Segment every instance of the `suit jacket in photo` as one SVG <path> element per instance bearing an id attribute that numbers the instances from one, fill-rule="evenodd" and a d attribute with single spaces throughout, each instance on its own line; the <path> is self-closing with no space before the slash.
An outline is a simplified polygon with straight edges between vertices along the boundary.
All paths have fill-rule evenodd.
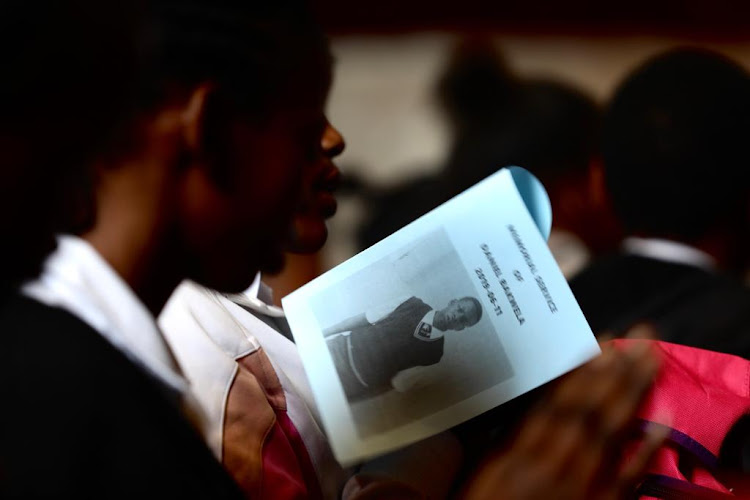
<path id="1" fill-rule="evenodd" d="M 398 372 L 418 366 L 427 366 L 438 363 L 442 357 L 444 348 L 444 338 L 433 339 L 417 330 L 423 318 L 432 308 L 416 297 L 412 297 L 400 305 L 390 314 L 374 324 L 358 328 L 351 332 L 352 355 L 363 376 L 373 385 L 390 384 L 391 380 Z"/>
<path id="2" fill-rule="evenodd" d="M 432 338 L 431 334 L 432 326 L 422 322 L 425 315 L 433 309 L 417 297 L 411 297 L 402 303 L 392 312 L 373 324 L 359 327 L 346 334 L 329 338 L 327 342 L 348 397 L 354 399 L 374 396 L 391 389 L 391 379 L 401 371 L 419 366 L 428 366 L 440 362 L 444 352 L 444 337 Z M 351 369 L 351 362 L 356 367 L 356 376 Z"/>

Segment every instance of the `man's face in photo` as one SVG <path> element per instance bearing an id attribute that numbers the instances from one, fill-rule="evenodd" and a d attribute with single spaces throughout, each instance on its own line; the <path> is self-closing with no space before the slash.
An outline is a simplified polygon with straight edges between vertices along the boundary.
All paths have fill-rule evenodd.
<path id="1" fill-rule="evenodd" d="M 449 329 L 457 331 L 463 330 L 466 327 L 472 326 L 478 322 L 482 312 L 477 307 L 476 302 L 468 298 L 461 299 L 453 299 L 443 310 L 444 317 Z"/>

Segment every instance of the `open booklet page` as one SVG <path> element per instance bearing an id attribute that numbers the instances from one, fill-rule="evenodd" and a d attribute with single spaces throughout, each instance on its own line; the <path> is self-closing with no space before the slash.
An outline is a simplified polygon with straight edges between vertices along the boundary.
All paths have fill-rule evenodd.
<path id="1" fill-rule="evenodd" d="M 549 203 L 537 180 L 522 168 L 503 169 L 370 248 L 319 277 L 282 300 L 327 433 L 337 458 L 345 464 L 390 451 L 447 429 L 518 396 L 570 370 L 599 353 L 598 345 L 543 237 L 549 232 Z"/>

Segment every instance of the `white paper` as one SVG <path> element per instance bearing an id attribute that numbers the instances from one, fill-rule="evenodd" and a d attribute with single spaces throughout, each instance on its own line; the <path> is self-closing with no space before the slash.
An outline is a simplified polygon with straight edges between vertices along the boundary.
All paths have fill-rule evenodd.
<path id="1" fill-rule="evenodd" d="M 524 393 L 576 367 L 600 352 L 586 321 L 539 230 L 549 232 L 549 203 L 542 191 L 547 210 L 542 209 L 526 170 L 505 168 L 382 241 L 285 297 L 282 302 L 336 458 L 345 465 L 395 449 L 445 430 Z M 459 331 L 441 330 L 430 323 L 452 300 L 473 296 L 482 306 L 481 320 Z M 363 327 L 326 338 L 322 331 L 343 320 L 361 315 L 383 318 L 399 328 Z M 348 380 L 347 387 L 356 387 L 358 399 L 348 399 L 336 365 Z M 459 302 L 469 323 L 475 319 L 473 306 L 466 300 Z M 414 362 L 428 364 L 390 376 L 392 369 Z M 442 318 L 455 316 L 455 306 L 446 314 Z M 391 379 L 384 390 L 384 379 Z"/>

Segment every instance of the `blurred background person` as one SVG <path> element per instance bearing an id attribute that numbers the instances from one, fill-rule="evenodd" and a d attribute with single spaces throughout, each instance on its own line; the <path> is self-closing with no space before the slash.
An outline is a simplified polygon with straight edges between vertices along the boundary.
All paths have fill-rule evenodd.
<path id="1" fill-rule="evenodd" d="M 239 498 L 240 491 L 203 442 L 196 428 L 204 415 L 154 318 L 180 280 L 189 277 L 227 291 L 239 291 L 248 286 L 259 269 L 278 269 L 284 260 L 280 249 L 289 236 L 292 216 L 303 197 L 301 179 L 317 156 L 320 137 L 327 123 L 321 110 L 330 78 L 325 40 L 311 25 L 297 23 L 298 3 L 201 2 L 153 0 L 136 40 L 145 46 L 135 75 L 139 84 L 133 100 L 114 95 L 132 106 L 105 149 L 91 156 L 90 190 L 75 186 L 95 199 L 92 223 L 84 227 L 62 226 L 56 251 L 46 260 L 41 276 L 23 285 L 23 297 L 6 306 L 2 316 L 0 396 L 6 408 L 0 421 L 0 497 L 162 497 Z M 85 34 L 86 43 L 99 47 L 98 38 Z M 295 87 L 304 74 L 305 88 Z M 59 16 L 52 20 L 70 29 Z M 53 47 L 57 39 L 43 41 Z"/>
<path id="2" fill-rule="evenodd" d="M 593 253 L 601 253 L 612 248 L 615 241 L 615 226 L 602 197 L 590 192 L 593 185 L 589 179 L 591 164 L 597 153 L 599 126 L 599 108 L 592 99 L 568 85 L 551 80 L 519 78 L 511 73 L 491 39 L 475 38 L 459 42 L 437 85 L 437 95 L 450 124 L 453 136 L 451 151 L 443 166 L 435 172 L 419 176 L 389 189 L 365 192 L 366 215 L 359 233 L 359 246 L 363 250 L 505 166 L 520 165 L 534 173 L 546 187 L 552 204 L 553 224 L 550 246 L 565 275 L 570 277 L 583 267 Z"/>
<path id="3" fill-rule="evenodd" d="M 28 2 L 11 0 L 2 3 L 0 15 L 0 47 L 3 63 L 3 77 L 0 83 L 0 222 L 4 237 L 0 258 L 3 263 L 0 294 L 10 294 L 23 280 L 34 277 L 39 271 L 44 256 L 55 248 L 54 233 L 84 222 L 85 205 L 77 194 L 85 192 L 87 164 L 93 154 L 99 151 L 132 102 L 137 54 L 135 30 L 139 10 L 137 1 L 130 6 L 107 5 L 85 0 Z"/>
<path id="4" fill-rule="evenodd" d="M 603 170 L 611 201 L 628 235 L 620 253 L 593 263 L 570 284 L 594 332 L 620 334 L 636 322 L 653 321 L 663 340 L 750 357 L 750 290 L 740 282 L 748 261 L 750 232 L 748 203 L 750 183 L 750 151 L 745 144 L 750 131 L 750 80 L 745 69 L 722 55 L 702 49 L 683 48 L 665 53 L 646 61 L 625 80 L 613 97 L 606 114 L 603 136 Z"/>

